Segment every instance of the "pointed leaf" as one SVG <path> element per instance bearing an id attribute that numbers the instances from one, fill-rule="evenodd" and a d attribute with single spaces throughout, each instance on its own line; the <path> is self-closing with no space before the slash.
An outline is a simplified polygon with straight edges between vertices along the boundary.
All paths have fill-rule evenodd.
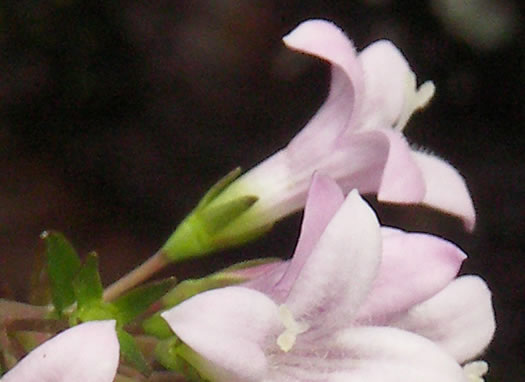
<path id="1" fill-rule="evenodd" d="M 174 287 L 176 281 L 175 277 L 167 279 L 136 288 L 130 292 L 120 297 L 111 304 L 118 310 L 119 324 L 124 325 L 128 323 L 136 317 L 146 311 L 151 304 L 158 300 Z"/>
<path id="2" fill-rule="evenodd" d="M 98 256 L 95 252 L 89 254 L 85 262 L 80 269 L 73 281 L 73 288 L 78 305 L 79 308 L 101 300 L 102 298 L 103 288 L 98 269 Z"/>
<path id="3" fill-rule="evenodd" d="M 72 282 L 81 265 L 81 262 L 75 250 L 62 233 L 51 231 L 46 231 L 42 233 L 41 238 L 45 240 L 47 248 L 46 252 L 47 260 L 47 269 L 51 283 L 53 304 L 60 317 L 64 308 L 75 302 L 75 296 L 73 290 Z"/>
<path id="4" fill-rule="evenodd" d="M 112 319 L 118 321 L 118 312 L 116 308 L 110 303 L 98 300 L 94 300 L 89 303 L 84 305 L 80 307 L 71 314 L 70 319 L 70 324 L 75 325 L 81 322 L 93 321 L 108 320 Z"/>
<path id="5" fill-rule="evenodd" d="M 122 329 L 117 328 L 117 334 L 120 346 L 120 350 L 125 360 L 134 366 L 138 370 L 143 374 L 147 376 L 151 373 L 151 369 L 137 345 L 134 338 L 128 333 Z"/>

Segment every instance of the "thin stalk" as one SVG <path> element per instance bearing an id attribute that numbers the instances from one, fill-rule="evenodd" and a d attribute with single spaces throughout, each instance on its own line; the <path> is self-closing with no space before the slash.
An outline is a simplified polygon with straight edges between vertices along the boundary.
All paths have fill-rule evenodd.
<path id="1" fill-rule="evenodd" d="M 112 284 L 104 290 L 103 297 L 104 301 L 111 301 L 128 290 L 140 284 L 149 278 L 154 274 L 166 266 L 170 262 L 166 257 L 162 251 L 158 251 L 158 252 L 136 268 Z"/>

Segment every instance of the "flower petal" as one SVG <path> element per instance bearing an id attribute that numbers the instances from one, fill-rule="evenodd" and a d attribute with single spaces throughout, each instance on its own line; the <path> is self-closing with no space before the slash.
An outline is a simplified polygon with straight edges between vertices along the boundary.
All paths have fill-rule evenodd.
<path id="1" fill-rule="evenodd" d="M 363 93 L 363 73 L 354 48 L 351 42 L 340 28 L 330 22 L 323 20 L 309 20 L 302 23 L 282 39 L 289 48 L 315 56 L 325 60 L 332 64 L 332 76 L 329 96 L 323 105 L 303 130 L 289 143 L 288 150 L 294 155 L 317 157 L 325 153 L 319 153 L 320 150 L 324 151 L 347 128 L 352 125 L 354 111 L 359 110 L 361 99 L 357 96 Z"/>
<path id="2" fill-rule="evenodd" d="M 115 321 L 93 321 L 78 325 L 63 332 L 52 338 L 33 350 L 11 370 L 1 378 L 1 382 L 69 382 L 73 381 L 94 382 L 112 382 L 116 374 L 119 358 L 119 345 L 115 330 Z"/>
<path id="3" fill-rule="evenodd" d="M 331 179 L 319 174 L 314 174 L 310 188 L 305 208 L 300 237 L 299 238 L 296 249 L 289 266 L 284 276 L 273 289 L 268 291 L 277 303 L 283 303 L 291 289 L 303 267 L 326 228 L 332 218 L 344 201 L 344 195 L 338 185 Z"/>
<path id="4" fill-rule="evenodd" d="M 363 323 L 382 324 L 386 323 L 396 314 L 403 312 L 433 296 L 448 285 L 457 274 L 462 263 L 466 256 L 457 246 L 450 242 L 432 235 L 417 233 L 407 233 L 402 231 L 383 228 L 383 253 L 382 260 L 377 277 L 374 281 L 373 288 L 358 313 L 357 320 Z"/>
<path id="5" fill-rule="evenodd" d="M 449 286 L 433 297 L 410 310 L 407 314 L 392 324 L 398 327 L 415 332 L 428 338 L 440 345 L 455 358 L 458 362 L 462 363 L 475 357 L 482 352 L 492 339 L 495 329 L 495 322 L 491 299 L 491 294 L 484 281 L 476 276 L 463 276 L 453 281 Z"/>
<path id="6" fill-rule="evenodd" d="M 472 200 L 464 179 L 455 168 L 440 158 L 421 152 L 414 151 L 412 154 L 415 160 L 422 172 L 426 187 L 426 191 L 423 203 L 429 206 L 462 218 L 466 228 L 471 232 L 474 228 L 476 216 Z"/>
<path id="7" fill-rule="evenodd" d="M 286 149 L 275 154 L 245 174 L 230 186 L 227 193 L 232 197 L 242 195 L 257 195 L 260 199 L 245 213 L 226 228 L 221 235 L 227 236 L 241 230 L 254 225 L 262 226 L 271 224 L 289 214 L 303 208 L 307 197 L 308 187 L 315 171 L 329 176 L 337 182 L 343 189 L 344 194 L 357 187 L 361 193 L 376 192 L 379 187 L 389 149 L 389 143 L 383 134 L 374 131 L 364 134 L 356 134 L 340 140 L 320 157 L 309 156 L 303 160 L 293 160 Z"/>
<path id="8" fill-rule="evenodd" d="M 270 333 L 277 335 L 284 327 L 280 321 L 277 306 L 271 299 L 259 292 L 244 287 L 228 287 L 202 293 L 163 313 L 162 316 L 168 323 L 177 336 L 197 353 L 204 361 L 201 365 L 194 365 L 207 377 L 220 381 L 259 381 L 266 372 L 267 362 L 262 346 L 266 336 Z"/>
<path id="9" fill-rule="evenodd" d="M 378 221 L 373 211 L 354 189 L 349 195 L 328 225 L 317 244 L 302 268 L 293 286 L 287 299 L 286 304 L 298 320 L 307 322 L 311 328 L 319 327 L 326 324 L 325 320 L 330 320 L 330 328 L 335 328 L 348 326 L 359 305 L 366 296 L 370 288 L 379 264 L 381 253 L 381 239 Z"/>
<path id="10" fill-rule="evenodd" d="M 341 354 L 349 358 L 348 360 L 341 362 L 339 372 L 331 374 L 327 381 L 334 382 L 358 381 L 377 382 L 401 381 L 408 382 L 444 382 L 467 382 L 462 369 L 458 363 L 438 346 L 423 337 L 394 328 L 384 327 L 356 327 L 344 331 L 338 334 L 334 348 L 340 349 Z"/>
<path id="11" fill-rule="evenodd" d="M 379 188 L 377 192 L 377 197 L 379 201 L 400 203 L 418 203 L 422 201 L 425 196 L 426 188 L 422 172 L 414 158 L 412 150 L 403 135 L 399 132 L 392 129 L 383 128 L 374 130 L 370 133 L 382 134 L 388 139 L 389 145 L 388 159 L 387 159 Z"/>
<path id="12" fill-rule="evenodd" d="M 381 40 L 370 45 L 358 54 L 358 59 L 364 72 L 364 80 L 365 84 L 364 91 L 363 109 L 360 118 L 362 122 L 360 128 L 365 129 L 371 129 L 379 127 L 391 128 L 399 118 L 403 107 L 407 77 L 411 71 L 407 61 L 395 45 L 389 41 L 385 40 Z"/>

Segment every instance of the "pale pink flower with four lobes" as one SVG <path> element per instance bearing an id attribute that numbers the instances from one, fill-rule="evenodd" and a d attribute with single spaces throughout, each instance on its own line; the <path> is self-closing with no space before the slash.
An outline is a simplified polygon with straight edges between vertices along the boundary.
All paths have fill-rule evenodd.
<path id="1" fill-rule="evenodd" d="M 1 382 L 112 382 L 115 377 L 119 361 L 119 345 L 115 329 L 115 321 L 95 321 L 84 323 L 69 329 L 48 340 L 33 350 L 12 369 L 0 379 Z"/>
<path id="2" fill-rule="evenodd" d="M 332 75 L 330 91 L 326 101 L 310 121 L 287 146 L 243 175 L 210 205 L 217 205 L 244 195 L 255 195 L 260 199 L 254 206 L 226 228 L 222 234 L 226 240 L 240 231 L 253 230 L 272 223 L 304 206 L 309 183 L 314 170 L 334 178 L 346 193 L 355 188 L 361 193 L 376 193 L 380 201 L 400 203 L 420 203 L 462 218 L 468 230 L 474 229 L 475 213 L 469 192 L 463 179 L 453 167 L 440 158 L 411 148 L 401 132 L 412 113 L 426 104 L 434 93 L 434 86 L 430 81 L 417 88 L 415 76 L 402 54 L 391 42 L 384 40 L 376 42 L 357 54 L 351 42 L 337 26 L 325 20 L 311 20 L 302 23 L 282 40 L 291 49 L 324 59 L 332 65 Z"/>
<path id="3" fill-rule="evenodd" d="M 191 298 L 162 314 L 176 334 L 188 347 L 184 356 L 207 380 L 223 382 L 257 382 L 341 381 L 466 382 L 466 376 L 460 364 L 478 355 L 491 340 L 495 327 L 490 292 L 480 278 L 473 276 L 455 278 L 465 255 L 461 250 L 448 241 L 427 234 L 408 234 L 399 230 L 380 227 L 373 212 L 354 189 L 344 201 L 343 194 L 336 184 L 328 178 L 318 175 L 314 178 L 309 194 L 300 236 L 294 256 L 290 261 L 281 263 L 246 284 L 208 291 Z"/>

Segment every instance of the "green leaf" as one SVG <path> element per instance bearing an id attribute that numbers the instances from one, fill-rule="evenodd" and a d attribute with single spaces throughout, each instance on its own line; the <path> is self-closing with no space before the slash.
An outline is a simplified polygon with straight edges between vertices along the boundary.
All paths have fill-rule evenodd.
<path id="1" fill-rule="evenodd" d="M 81 267 L 73 282 L 73 288 L 76 299 L 78 303 L 78 309 L 88 305 L 102 300 L 103 288 L 98 269 L 98 256 L 95 252 L 89 254 L 85 262 Z"/>
<path id="2" fill-rule="evenodd" d="M 116 299 L 112 304 L 118 311 L 119 324 L 124 325 L 128 323 L 148 309 L 150 305 L 157 301 L 167 293 L 171 289 L 176 285 L 176 278 L 170 278 L 164 280 L 148 284 L 134 289 L 128 293 Z"/>
<path id="3" fill-rule="evenodd" d="M 117 336 L 119 341 L 121 354 L 123 355 L 124 359 L 140 371 L 143 375 L 147 376 L 151 373 L 151 369 L 137 345 L 133 337 L 128 333 L 121 328 L 117 328 Z"/>
<path id="4" fill-rule="evenodd" d="M 77 308 L 69 317 L 70 325 L 75 325 L 81 322 L 104 320 L 114 319 L 118 321 L 118 312 L 116 308 L 110 303 L 102 301 L 93 301 L 88 304 L 84 304 L 83 306 Z"/>
<path id="5" fill-rule="evenodd" d="M 61 233 L 53 231 L 46 231 L 40 236 L 46 243 L 47 270 L 49 275 L 51 286 L 51 291 L 53 304 L 59 316 L 61 316 L 63 309 L 75 302 L 75 294 L 74 296 L 72 281 L 80 268 L 81 262 L 74 248 Z"/>

